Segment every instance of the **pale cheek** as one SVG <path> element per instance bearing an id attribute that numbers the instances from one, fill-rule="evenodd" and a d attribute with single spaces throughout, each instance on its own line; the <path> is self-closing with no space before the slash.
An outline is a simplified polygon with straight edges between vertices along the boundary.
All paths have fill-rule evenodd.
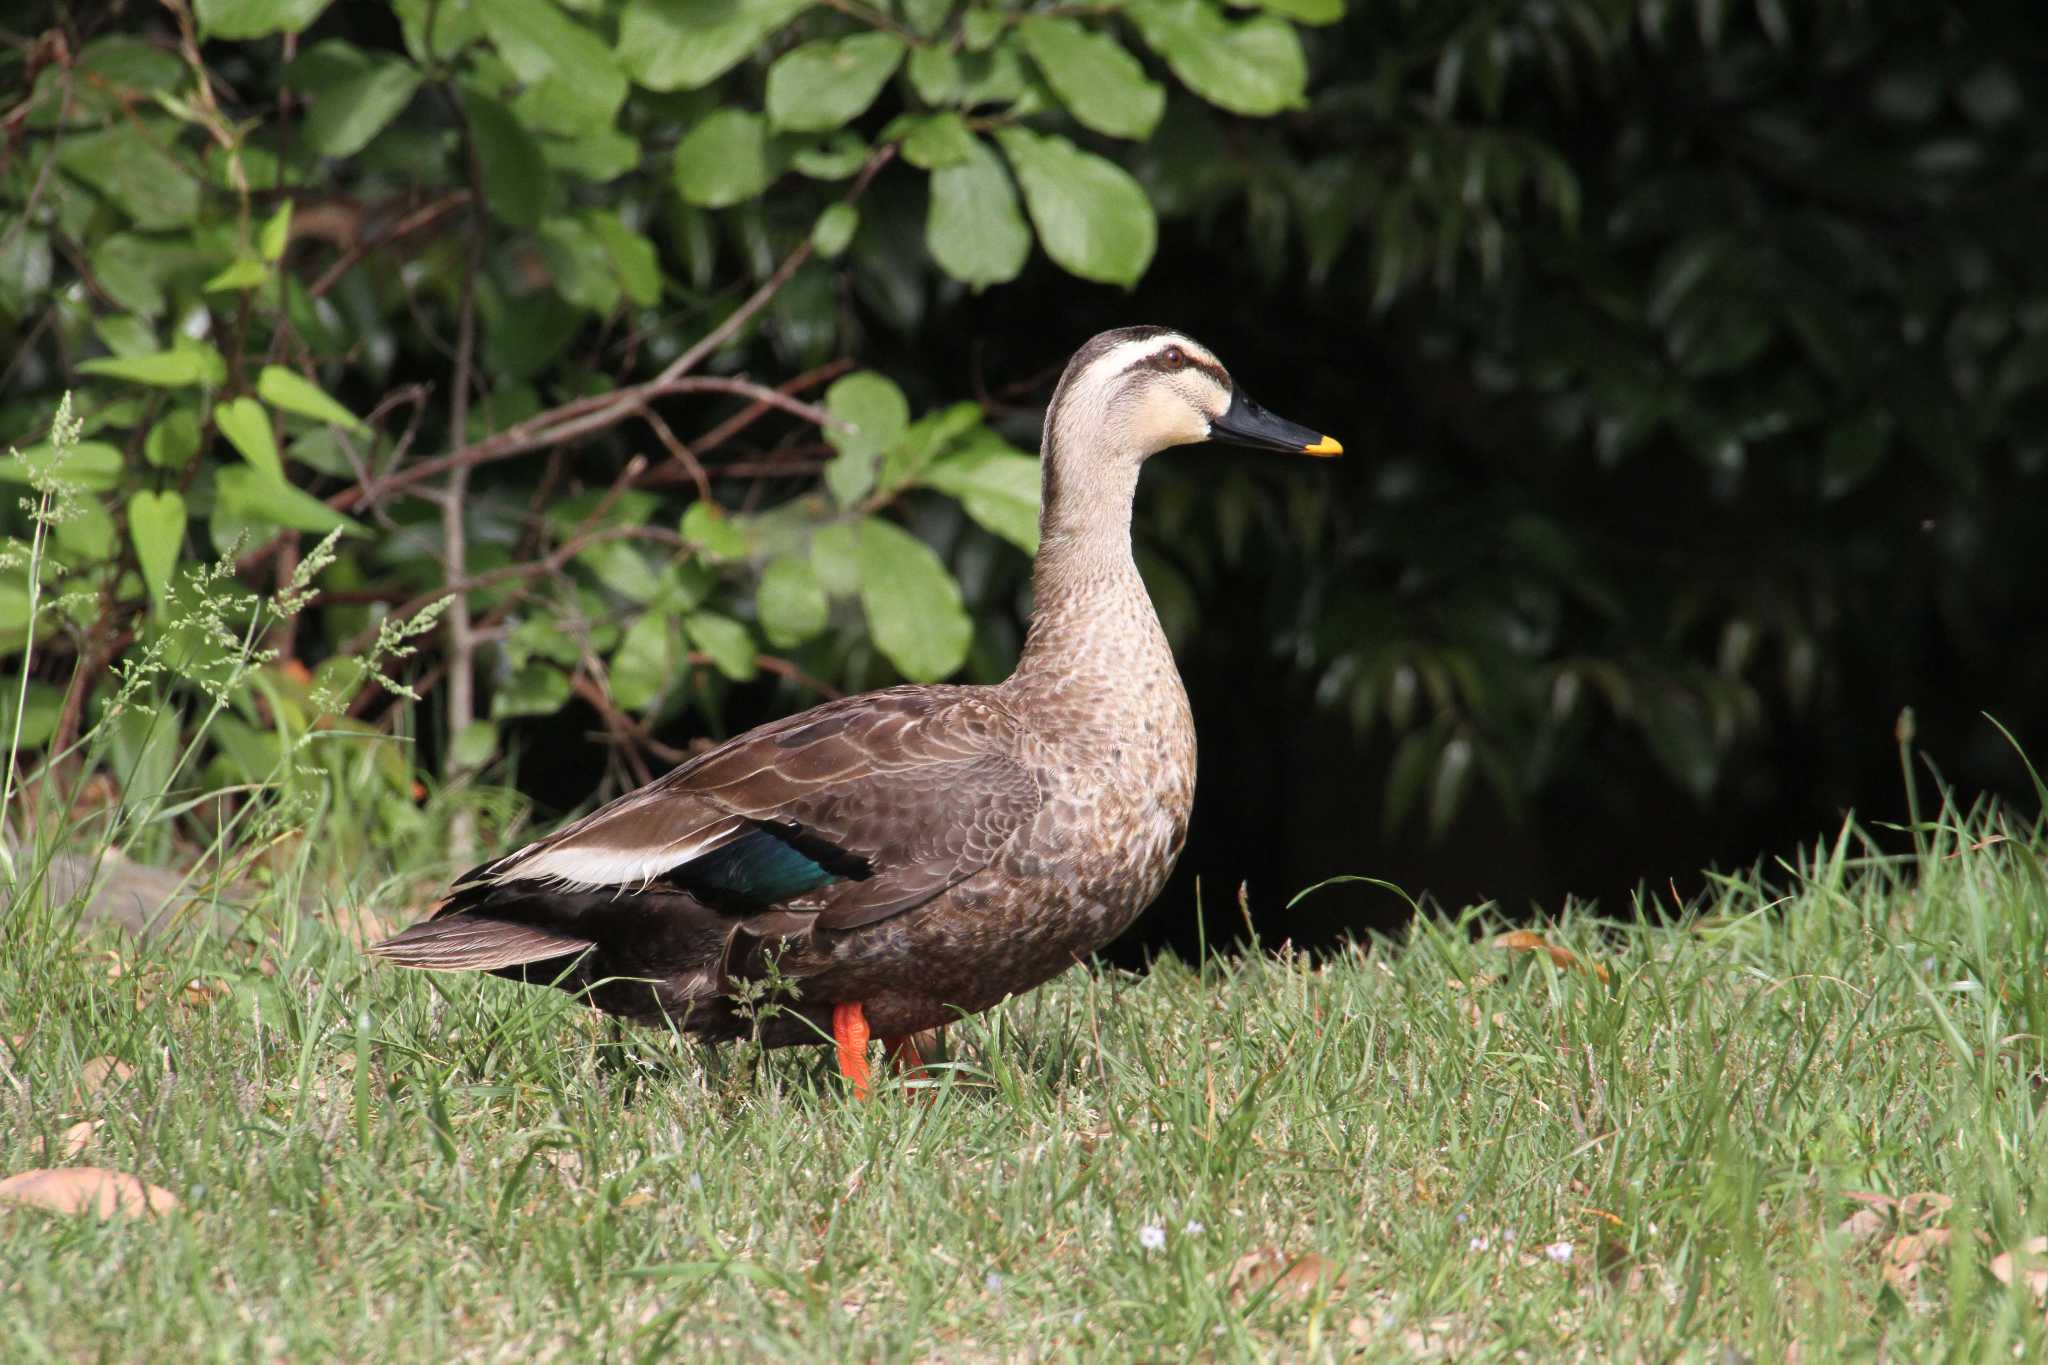
<path id="1" fill-rule="evenodd" d="M 1178 445 L 1196 443 L 1209 439 L 1208 421 L 1185 400 L 1171 393 L 1162 392 L 1148 395 L 1140 407 L 1136 425 L 1141 428 L 1142 444 L 1147 454 Z"/>

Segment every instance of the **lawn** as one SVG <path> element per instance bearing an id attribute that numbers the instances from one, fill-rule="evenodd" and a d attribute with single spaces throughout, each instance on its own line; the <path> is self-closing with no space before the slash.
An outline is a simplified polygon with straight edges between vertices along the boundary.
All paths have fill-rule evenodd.
<path id="1" fill-rule="evenodd" d="M 308 836 L 219 927 L 140 943 L 88 931 L 39 895 L 19 896 L 0 929 L 0 1174 L 71 1163 L 131 1172 L 179 1201 L 162 1215 L 110 1220 L 0 1207 L 0 1354 L 9 1359 L 711 1357 L 884 1360 L 1646 1356 L 1708 1360 L 2040 1355 L 2045 1337 L 2023 1246 L 2048 1227 L 2042 1122 L 2048 898 L 2037 828 L 1982 810 L 1928 823 L 1915 856 L 1880 857 L 1853 828 L 1792 864 L 1727 879 L 1676 918 L 1563 911 L 1515 950 L 1486 912 L 1423 915 L 1406 934 L 1315 959 L 1275 951 L 1160 963 L 1144 975 L 1087 969 L 952 1030 L 934 1090 L 851 1102 L 820 1051 L 703 1050 L 663 1033 L 614 1031 L 562 995 L 491 980 L 420 976 L 371 964 L 346 927 L 390 889 L 330 878 Z"/>

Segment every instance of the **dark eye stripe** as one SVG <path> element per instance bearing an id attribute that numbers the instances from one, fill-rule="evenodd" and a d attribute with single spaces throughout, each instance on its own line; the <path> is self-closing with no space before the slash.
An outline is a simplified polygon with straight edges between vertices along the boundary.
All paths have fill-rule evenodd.
<path id="1" fill-rule="evenodd" d="M 1221 366 L 1205 360 L 1182 349 L 1180 365 L 1166 359 L 1163 352 L 1152 354 L 1131 363 L 1123 372 L 1127 374 L 1143 367 L 1161 373 L 1173 373 L 1183 369 L 1199 370 L 1227 389 L 1231 387 L 1231 381 L 1227 373 Z"/>

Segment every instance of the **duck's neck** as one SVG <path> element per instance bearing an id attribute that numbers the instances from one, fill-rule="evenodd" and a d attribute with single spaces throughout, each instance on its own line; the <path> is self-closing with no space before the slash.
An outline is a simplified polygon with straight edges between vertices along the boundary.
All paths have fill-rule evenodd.
<path id="1" fill-rule="evenodd" d="M 1142 687 L 1163 672 L 1178 681 L 1171 654 L 1132 553 L 1131 522 L 1139 460 L 1090 460 L 1081 468 L 1069 468 L 1055 442 L 1047 441 L 1041 520 L 1041 540 L 1033 575 L 1034 609 L 1012 684 L 1064 690 L 1093 682 L 1116 688 Z"/>

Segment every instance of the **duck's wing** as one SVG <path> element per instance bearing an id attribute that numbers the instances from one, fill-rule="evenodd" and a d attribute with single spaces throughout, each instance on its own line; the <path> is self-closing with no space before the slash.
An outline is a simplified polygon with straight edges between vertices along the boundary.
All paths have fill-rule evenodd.
<path id="1" fill-rule="evenodd" d="M 905 687 L 839 700 L 744 734 L 563 829 L 476 869 L 458 882 L 436 917 L 377 947 L 397 961 L 433 954 L 411 965 L 465 966 L 452 958 L 485 951 L 484 931 L 465 928 L 459 938 L 451 918 L 489 917 L 494 903 L 518 902 L 521 929 L 544 931 L 520 944 L 490 942 L 494 959 L 527 951 L 554 958 L 579 937 L 576 913 L 540 926 L 535 911 L 554 898 L 565 908 L 589 904 L 593 892 L 710 909 L 742 931 L 766 938 L 856 928 L 917 907 L 984 868 L 1041 806 L 1041 792 L 1024 761 L 1024 727 L 1003 705 L 976 690 Z"/>

